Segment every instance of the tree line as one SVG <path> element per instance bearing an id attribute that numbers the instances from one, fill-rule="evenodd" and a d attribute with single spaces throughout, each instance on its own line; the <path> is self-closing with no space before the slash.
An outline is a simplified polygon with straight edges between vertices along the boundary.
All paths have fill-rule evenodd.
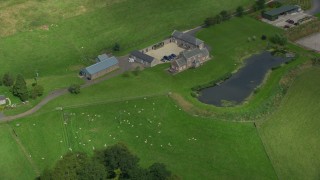
<path id="1" fill-rule="evenodd" d="M 49 170 L 48 169 L 44 170 L 42 174 L 37 178 L 38 180 L 73 179 L 85 180 L 98 179 L 117 179 L 115 180 L 124 179 L 149 180 L 176 180 L 181 179 L 174 175 L 168 170 L 167 170 L 165 165 L 161 163 L 155 163 L 147 168 L 142 168 L 139 164 L 139 158 L 135 155 L 130 152 L 126 145 L 119 143 L 102 150 L 94 151 L 94 155 L 90 157 L 84 153 L 78 152 L 72 152 L 68 153 L 60 160 L 56 164 L 53 169 Z"/>
<path id="2" fill-rule="evenodd" d="M 238 6 L 235 12 L 231 12 L 224 10 L 214 16 L 209 17 L 205 19 L 204 23 L 206 27 L 207 27 L 222 23 L 222 22 L 227 21 L 233 17 L 233 16 L 242 17 L 245 13 L 246 12 L 243 6 Z M 265 7 L 265 0 L 257 0 L 254 5 L 249 9 L 252 11 L 256 11 L 263 10 Z"/>
<path id="3" fill-rule="evenodd" d="M 19 74 L 15 77 L 10 73 L 6 73 L 1 77 L 0 78 L 0 85 L 2 85 L 8 87 L 9 87 L 9 91 L 12 92 L 13 95 L 17 97 L 22 101 L 27 101 L 30 97 L 31 99 L 35 99 L 38 97 L 43 95 L 44 89 L 42 86 L 37 83 L 37 81 L 34 83 L 32 83 L 32 87 L 28 89 L 27 84 L 23 76 L 24 75 Z"/>

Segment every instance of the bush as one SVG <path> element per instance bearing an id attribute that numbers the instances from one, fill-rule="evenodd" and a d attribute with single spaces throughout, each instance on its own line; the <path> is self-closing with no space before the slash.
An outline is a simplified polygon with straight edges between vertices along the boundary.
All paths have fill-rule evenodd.
<path id="1" fill-rule="evenodd" d="M 120 51 L 120 45 L 117 43 L 116 42 L 113 48 L 113 51 Z"/>
<path id="2" fill-rule="evenodd" d="M 266 40 L 267 38 L 267 36 L 266 35 L 262 35 L 261 38 L 261 40 Z"/>
<path id="3" fill-rule="evenodd" d="M 78 84 L 72 84 L 68 89 L 69 92 L 73 94 L 79 94 L 80 92 L 80 85 Z"/>
<path id="4" fill-rule="evenodd" d="M 277 34 L 273 36 L 269 39 L 271 43 L 276 44 L 281 46 L 285 46 L 287 43 L 287 39 L 284 35 L 278 34 Z"/>

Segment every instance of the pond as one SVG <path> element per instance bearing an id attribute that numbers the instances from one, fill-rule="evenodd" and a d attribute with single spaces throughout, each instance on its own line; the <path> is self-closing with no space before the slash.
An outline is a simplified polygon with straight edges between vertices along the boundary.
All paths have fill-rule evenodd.
<path id="1" fill-rule="evenodd" d="M 241 104 L 245 99 L 249 97 L 258 86 L 263 82 L 264 78 L 270 69 L 280 66 L 283 63 L 287 62 L 291 60 L 291 58 L 277 57 L 273 56 L 270 52 L 263 52 L 260 54 L 254 55 L 247 59 L 243 68 L 239 69 L 239 71 L 234 74 L 228 79 L 218 85 L 204 89 L 200 91 L 198 99 L 203 103 L 222 107 L 223 106 L 229 106 Z"/>

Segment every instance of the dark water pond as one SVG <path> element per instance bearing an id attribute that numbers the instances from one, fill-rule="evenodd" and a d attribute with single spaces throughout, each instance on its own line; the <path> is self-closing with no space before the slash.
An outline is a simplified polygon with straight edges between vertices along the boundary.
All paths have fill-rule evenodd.
<path id="1" fill-rule="evenodd" d="M 205 104 L 209 104 L 217 106 L 225 106 L 236 105 L 242 103 L 245 99 L 249 97 L 252 92 L 261 84 L 265 76 L 270 69 L 280 66 L 284 62 L 290 61 L 290 58 L 278 57 L 272 56 L 271 52 L 265 52 L 253 56 L 245 60 L 245 66 L 238 71 L 238 72 L 234 74 L 228 79 L 219 85 L 207 88 L 200 91 L 200 95 L 198 99 Z"/>

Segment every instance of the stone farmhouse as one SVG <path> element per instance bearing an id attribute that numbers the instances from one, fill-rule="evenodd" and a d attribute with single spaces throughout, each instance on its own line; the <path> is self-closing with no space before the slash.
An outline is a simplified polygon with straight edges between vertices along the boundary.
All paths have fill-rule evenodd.
<path id="1" fill-rule="evenodd" d="M 79 74 L 81 74 L 79 75 L 88 79 L 88 80 L 92 80 L 102 76 L 110 72 L 115 70 L 115 69 L 119 68 L 119 64 L 118 60 L 114 57 L 108 57 L 105 53 L 104 55 L 100 55 L 96 60 L 98 61 L 97 63 L 87 67 L 81 70 Z"/>
<path id="2" fill-rule="evenodd" d="M 0 95 L 0 105 L 5 105 L 6 103 L 6 97 L 2 95 Z"/>
<path id="3" fill-rule="evenodd" d="M 205 48 L 200 49 L 196 48 L 195 49 L 183 51 L 179 56 L 179 58 L 175 60 L 171 63 L 171 67 L 170 71 L 175 73 L 183 71 L 190 68 L 196 68 L 200 66 L 205 62 L 210 59 L 210 55 L 208 50 Z"/>

